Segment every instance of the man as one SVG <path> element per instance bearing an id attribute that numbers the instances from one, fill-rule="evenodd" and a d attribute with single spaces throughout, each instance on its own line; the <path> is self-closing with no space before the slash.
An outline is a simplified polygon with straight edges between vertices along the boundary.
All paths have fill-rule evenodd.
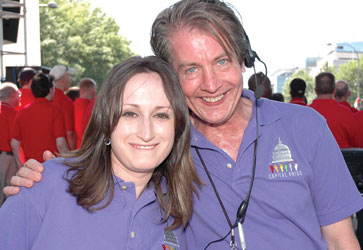
<path id="1" fill-rule="evenodd" d="M 263 83 L 263 92 L 262 97 L 270 99 L 272 98 L 272 90 L 271 83 L 269 79 L 264 73 L 260 72 L 257 73 L 252 75 L 251 75 L 248 81 L 248 89 L 254 92 L 256 91 L 256 79 L 259 84 Z"/>
<path id="2" fill-rule="evenodd" d="M 306 83 L 303 79 L 299 78 L 294 78 L 290 83 L 290 94 L 291 98 L 290 103 L 297 104 L 301 105 L 306 106 L 306 103 L 304 99 L 305 91 L 306 87 Z"/>
<path id="3" fill-rule="evenodd" d="M 26 67 L 21 70 L 18 75 L 18 82 L 20 83 L 21 87 L 20 91 L 21 97 L 20 102 L 20 106 L 17 107 L 16 110 L 19 110 L 31 103 L 35 100 L 35 98 L 31 91 L 32 78 L 36 73 L 36 71 L 32 68 Z"/>
<path id="4" fill-rule="evenodd" d="M 336 101 L 343 105 L 347 107 L 354 113 L 358 112 L 358 110 L 353 107 L 348 103 L 348 99 L 351 94 L 351 92 L 349 88 L 349 84 L 345 81 L 344 80 L 340 80 L 336 82 L 336 85 L 334 93 L 334 97 Z"/>
<path id="5" fill-rule="evenodd" d="M 325 249 L 334 245 L 338 249 L 360 249 L 352 227 L 350 216 L 363 207 L 363 201 L 349 173 L 339 149 L 322 118 L 310 109 L 273 101 L 263 98 L 256 101 L 252 92 L 248 90 L 243 90 L 243 73 L 246 65 L 251 66 L 251 62 L 246 56 L 248 44 L 243 28 L 234 11 L 224 3 L 217 0 L 213 1 L 185 0 L 177 3 L 160 13 L 152 27 L 151 44 L 154 52 L 173 66 L 177 73 L 190 111 L 193 126 L 191 140 L 194 163 L 200 177 L 205 184 L 198 190 L 199 194 L 194 197 L 194 213 L 186 229 L 188 249 L 217 249 L 230 249 L 230 237 L 223 239 L 230 232 L 235 223 L 237 211 L 249 192 L 252 176 L 255 143 L 258 138 L 256 157 L 256 173 L 244 224 L 247 249 Z M 21 171 L 27 176 L 39 180 L 40 175 L 25 169 Z M 29 162 L 28 167 L 43 169 L 37 162 Z M 13 178 L 15 184 L 32 184 L 18 178 Z M 235 236 L 239 247 L 240 236 L 236 232 Z M 202 158 L 209 173 L 203 168 Z M 256 112 L 260 121 L 256 124 Z M 215 185 L 213 190 L 210 178 Z"/>
<path id="6" fill-rule="evenodd" d="M 74 103 L 75 117 L 75 129 L 77 136 L 77 149 L 79 149 L 81 145 L 83 134 L 83 123 L 85 115 L 86 110 L 92 99 L 95 97 L 96 93 L 97 84 L 96 83 L 93 79 L 89 78 L 83 78 L 79 83 L 79 87 L 80 97 L 76 99 Z"/>
<path id="7" fill-rule="evenodd" d="M 19 106 L 20 97 L 20 93 L 17 87 L 14 83 L 6 82 L 1 84 L 0 85 L 0 185 L 1 189 L 5 186 L 10 184 L 10 178 L 15 175 L 18 169 L 15 160 L 14 155 L 12 151 L 10 143 L 11 139 L 11 132 L 15 118 L 16 114 L 15 108 Z M 0 206 L 1 206 L 5 198 L 1 191 L 0 198 Z"/>
<path id="8" fill-rule="evenodd" d="M 63 93 L 69 89 L 72 79 L 71 75 L 75 73 L 74 69 L 71 69 L 66 66 L 62 65 L 55 65 L 49 73 L 54 78 L 55 92 L 54 96 L 53 103 L 59 106 L 63 110 L 64 114 L 64 118 L 66 130 L 66 136 L 69 148 L 72 150 L 76 148 L 76 134 L 74 126 L 74 108 L 72 100 Z"/>
<path id="9" fill-rule="evenodd" d="M 317 97 L 309 106 L 313 108 L 321 114 L 327 121 L 327 123 L 335 138 L 340 148 L 346 148 L 357 147 L 358 143 L 359 133 L 357 123 L 350 109 L 344 106 L 339 104 L 333 97 L 335 88 L 335 79 L 334 75 L 328 72 L 322 72 L 315 77 L 315 90 Z"/>
<path id="10" fill-rule="evenodd" d="M 58 152 L 63 153 L 69 152 L 65 137 L 65 131 L 62 111 L 58 106 L 51 103 L 54 95 L 54 86 L 51 77 L 43 73 L 37 73 L 33 78 L 33 82 L 31 88 L 33 94 L 36 98 L 34 102 L 20 110 L 16 116 L 12 133 L 11 147 L 18 165 L 20 168 L 22 164 L 19 154 L 20 144 L 24 150 L 25 160 L 33 158 L 39 161 L 43 159 L 42 155 L 45 150 L 49 150 L 54 154 Z"/>

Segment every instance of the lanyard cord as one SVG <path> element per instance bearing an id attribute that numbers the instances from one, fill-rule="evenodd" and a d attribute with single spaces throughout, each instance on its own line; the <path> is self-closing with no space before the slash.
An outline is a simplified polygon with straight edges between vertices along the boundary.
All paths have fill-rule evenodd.
<path id="1" fill-rule="evenodd" d="M 208 244 L 205 249 L 207 249 L 208 248 L 210 244 L 223 240 L 231 233 L 231 238 L 230 245 L 231 249 L 235 249 L 236 244 L 235 240 L 234 229 L 237 225 L 236 222 L 233 226 L 229 217 L 221 199 L 210 174 L 202 157 L 197 147 L 195 147 L 195 149 L 200 160 L 206 173 L 209 180 L 211 184 L 215 194 L 222 209 L 225 217 L 229 225 L 230 229 L 229 233 L 221 239 L 219 240 L 213 241 Z"/>
<path id="2" fill-rule="evenodd" d="M 204 161 L 197 147 L 195 149 L 209 180 L 211 184 L 215 194 L 222 209 L 225 217 L 228 223 L 230 228 L 230 232 L 225 236 L 222 239 L 210 242 L 205 249 L 207 249 L 210 244 L 223 240 L 227 237 L 229 233 L 231 233 L 231 240 L 230 245 L 233 250 L 236 245 L 235 242 L 234 232 L 234 228 L 237 227 L 238 223 L 243 224 L 245 219 L 250 198 L 254 182 L 257 160 L 257 151 L 259 131 L 258 125 L 257 102 L 257 98 L 255 101 L 256 106 L 255 110 L 256 128 L 256 139 L 254 145 L 253 163 L 251 179 L 248 192 L 246 197 L 239 206 L 235 223 L 232 225 L 231 221 L 224 206 L 219 194 L 210 174 L 209 170 L 208 170 Z"/>
<path id="3" fill-rule="evenodd" d="M 217 198 L 220 205 L 223 211 L 224 215 L 225 216 L 231 230 L 234 228 L 229 217 L 228 218 L 227 212 L 225 208 L 217 190 L 209 172 L 203 159 L 201 156 L 199 151 L 198 148 L 195 148 L 195 149 L 202 164 L 210 182 Z"/>

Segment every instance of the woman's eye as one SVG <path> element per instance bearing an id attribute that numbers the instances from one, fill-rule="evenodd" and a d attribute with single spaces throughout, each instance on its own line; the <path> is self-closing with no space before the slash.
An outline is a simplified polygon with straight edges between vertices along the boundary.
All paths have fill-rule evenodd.
<path id="1" fill-rule="evenodd" d="M 123 112 L 122 115 L 124 117 L 132 117 L 130 118 L 135 117 L 138 115 L 136 113 L 132 112 Z"/>
<path id="2" fill-rule="evenodd" d="M 158 113 L 157 115 L 156 113 L 156 117 L 162 119 L 169 119 L 169 115 L 166 113 Z"/>

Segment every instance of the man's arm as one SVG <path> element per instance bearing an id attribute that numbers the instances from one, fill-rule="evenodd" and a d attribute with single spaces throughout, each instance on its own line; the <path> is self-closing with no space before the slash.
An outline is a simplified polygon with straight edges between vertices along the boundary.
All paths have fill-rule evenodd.
<path id="1" fill-rule="evenodd" d="M 60 153 L 65 153 L 69 152 L 69 150 L 66 139 L 63 137 L 60 137 L 56 138 L 56 144 L 57 148 Z"/>
<path id="2" fill-rule="evenodd" d="M 35 180 L 35 182 L 37 182 L 41 181 L 42 177 L 42 173 L 44 169 L 43 165 L 37 161 L 33 159 L 30 159 L 26 162 L 25 162 L 24 166 L 20 168 L 16 175 L 12 177 L 10 182 L 12 186 L 7 186 L 3 188 L 3 191 L 6 196 L 10 196 L 19 193 L 20 189 L 20 187 L 25 187 L 29 188 L 33 186 Z M 54 158 L 54 156 L 50 151 L 46 151 L 43 153 L 43 157 L 44 161 Z"/>
<path id="3" fill-rule="evenodd" d="M 12 150 L 13 153 L 16 161 L 16 163 L 19 169 L 20 167 L 21 169 L 22 163 L 20 156 L 20 141 L 16 140 L 17 139 L 12 138 L 11 142 L 10 142 Z"/>
<path id="4" fill-rule="evenodd" d="M 72 150 L 76 149 L 77 137 L 75 132 L 74 130 L 72 131 L 66 131 L 67 139 L 68 144 L 70 149 Z"/>
<path id="5" fill-rule="evenodd" d="M 352 221 L 351 216 L 332 224 L 325 226 L 321 226 L 322 233 L 324 237 L 328 244 L 328 250 L 360 250 L 360 246 L 353 230 Z"/>

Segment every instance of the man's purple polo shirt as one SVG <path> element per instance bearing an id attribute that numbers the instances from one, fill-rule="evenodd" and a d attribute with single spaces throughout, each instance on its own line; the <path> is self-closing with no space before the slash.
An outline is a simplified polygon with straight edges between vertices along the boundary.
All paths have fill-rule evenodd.
<path id="1" fill-rule="evenodd" d="M 76 198 L 67 193 L 68 183 L 63 178 L 66 169 L 59 159 L 44 162 L 44 177 L 40 183 L 36 183 L 32 189 L 22 188 L 20 194 L 8 198 L 0 210 L 0 249 L 13 250 L 21 250 L 25 249 L 40 250 L 50 249 L 55 250 L 84 250 L 117 250 L 121 249 L 136 250 L 148 249 L 155 250 L 171 249 L 178 250 L 186 249 L 184 235 L 180 226 L 177 230 L 164 232 L 167 223 L 160 223 L 162 213 L 156 199 L 154 189 L 150 187 L 145 190 L 140 197 L 136 200 L 135 187 L 133 183 L 126 183 L 115 176 L 115 191 L 113 200 L 106 208 L 90 213 L 76 204 Z M 172 223 L 172 218 L 167 222 Z"/>
<path id="2" fill-rule="evenodd" d="M 351 215 L 363 207 L 363 200 L 354 183 L 342 156 L 341 152 L 324 119 L 311 108 L 298 105 L 292 105 L 280 102 L 275 102 L 262 98 L 258 102 L 258 111 L 259 129 L 256 174 L 244 227 L 247 249 L 258 250 L 273 249 L 286 250 L 327 249 L 327 245 L 322 236 L 320 227 L 339 221 Z M 228 233 L 229 226 L 194 148 L 198 147 L 213 179 L 230 219 L 234 223 L 239 205 L 245 198 L 250 185 L 253 161 L 254 143 L 256 132 L 255 106 L 254 104 L 251 118 L 245 131 L 243 140 L 240 146 L 237 162 L 233 161 L 225 152 L 214 145 L 192 127 L 192 150 L 194 162 L 199 175 L 205 184 L 199 191 L 199 197 L 195 196 L 194 213 L 186 232 L 188 249 L 204 249 L 209 242 L 220 239 Z M 229 249 L 229 236 L 224 241 L 210 245 L 207 250 Z M 254 101 L 253 93 L 244 89 L 243 96 Z M 238 250 L 240 248 L 239 239 L 237 235 Z"/>

